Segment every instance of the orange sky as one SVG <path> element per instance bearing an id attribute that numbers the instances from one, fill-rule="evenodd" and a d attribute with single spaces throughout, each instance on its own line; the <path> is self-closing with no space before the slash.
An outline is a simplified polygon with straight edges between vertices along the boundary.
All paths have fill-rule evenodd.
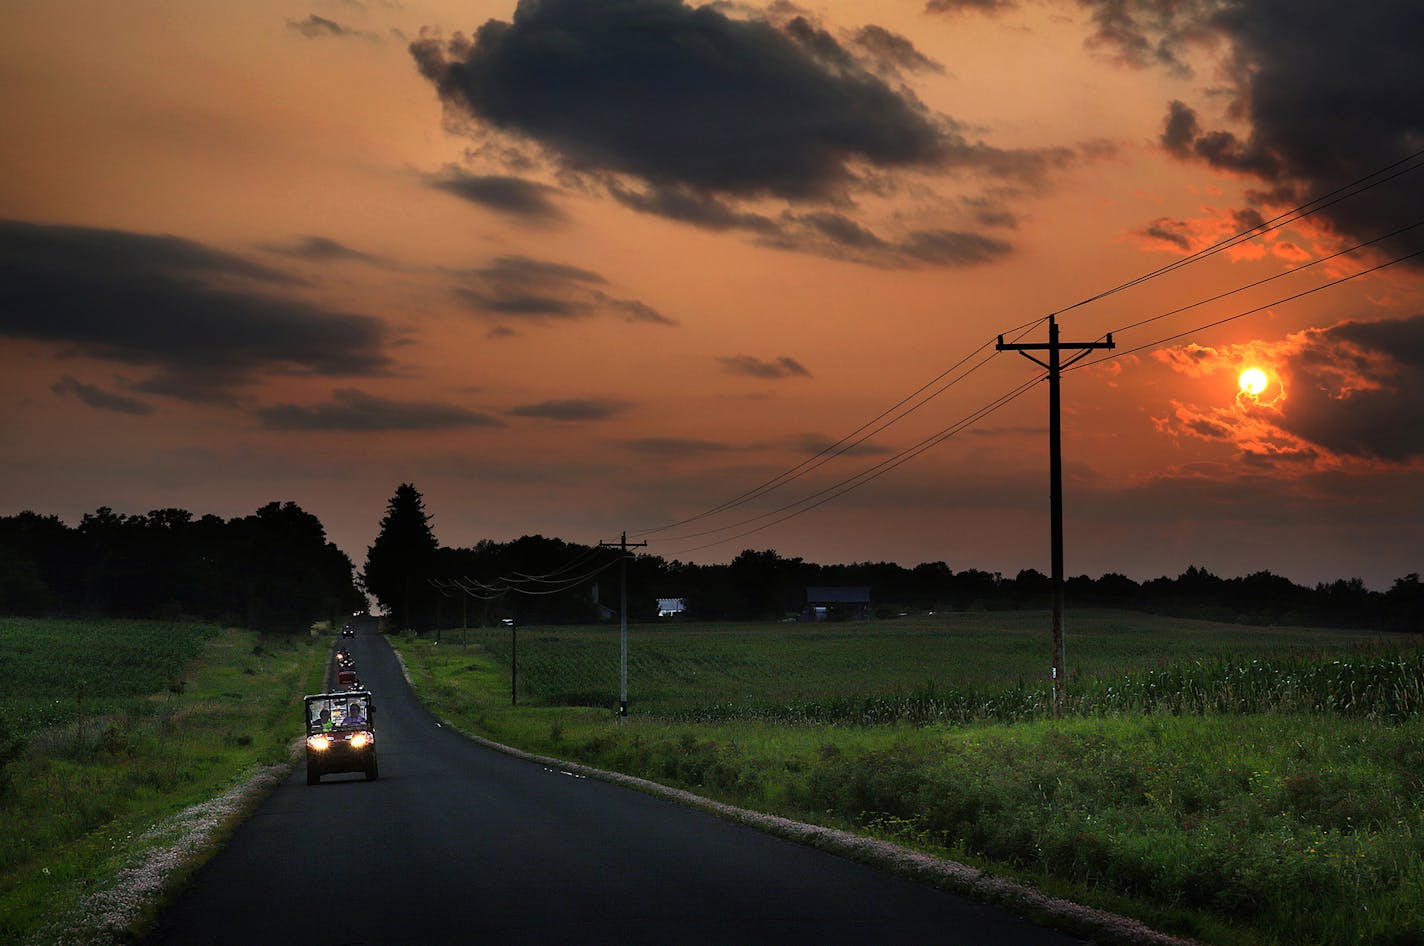
<path id="1" fill-rule="evenodd" d="M 1424 170 L 1366 178 L 1424 148 L 1410 52 L 1424 28 L 1412 2 L 1381 2 L 1361 17 L 1324 2 L 1307 18 L 1298 4 L 1079 0 L 683 4 L 670 0 L 495 2 L 332 0 L 230 4 L 21 0 L 0 13 L 0 334 L 3 515 L 30 509 L 70 521 L 103 505 L 130 514 L 171 506 L 235 517 L 278 499 L 312 511 L 359 566 L 397 484 L 415 483 L 446 546 L 538 533 L 591 544 L 627 532 L 667 558 L 725 562 L 747 547 L 818 561 L 945 561 L 952 569 L 1048 570 L 1047 389 L 1041 384 L 924 453 L 809 511 L 799 506 L 969 417 L 1033 376 L 1028 360 L 992 350 L 994 337 L 1058 311 L 1065 341 L 1117 340 L 1116 357 L 1064 374 L 1067 572 L 1148 579 L 1198 565 L 1228 577 L 1266 569 L 1304 583 L 1358 577 L 1377 590 L 1423 567 L 1424 280 L 1416 257 L 1338 285 L 1329 282 L 1424 250 Z M 674 529 L 641 532 L 707 512 L 799 466 L 964 360 L 982 365 L 900 422 L 761 498 Z M 1086 300 L 1361 179 L 1372 186 L 1235 248 L 1079 307 Z M 1273 382 L 1258 398 L 1240 396 L 1236 378 L 1251 363 Z M 1403 232 L 1333 260 L 1330 253 Z M 1341 55 L 1307 58 L 1324 41 Z"/>

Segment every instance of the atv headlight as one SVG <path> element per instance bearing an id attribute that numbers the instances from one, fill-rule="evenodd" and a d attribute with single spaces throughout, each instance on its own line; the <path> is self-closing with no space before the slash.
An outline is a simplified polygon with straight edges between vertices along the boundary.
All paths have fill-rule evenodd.
<path id="1" fill-rule="evenodd" d="M 324 751 L 328 749 L 330 745 L 330 738 L 324 735 L 313 735 L 308 738 L 307 743 L 310 748 L 316 751 Z"/>
<path id="2" fill-rule="evenodd" d="M 364 732 L 357 732 L 351 737 L 350 742 L 351 748 L 358 749 L 365 747 L 371 740 L 370 736 Z"/>

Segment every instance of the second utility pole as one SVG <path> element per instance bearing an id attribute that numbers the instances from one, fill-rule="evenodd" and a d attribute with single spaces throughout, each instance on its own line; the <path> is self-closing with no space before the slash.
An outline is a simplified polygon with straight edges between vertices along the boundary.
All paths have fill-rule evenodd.
<path id="1" fill-rule="evenodd" d="M 1063 627 L 1064 592 L 1061 432 L 1059 383 L 1062 369 L 1084 357 L 1090 350 L 1115 348 L 1110 332 L 1104 342 L 1060 343 L 1056 318 L 1049 315 L 1049 342 L 1045 344 L 1006 344 L 1000 334 L 995 350 L 1014 350 L 1048 370 L 1050 389 L 1050 476 L 1052 588 L 1052 692 L 1054 718 L 1061 718 L 1064 700 L 1063 689 L 1066 675 Z M 1061 348 L 1078 349 L 1078 353 L 1064 364 L 1060 358 Z M 1027 352 L 1048 351 L 1048 362 L 1042 361 Z"/>
<path id="2" fill-rule="evenodd" d="M 621 535 L 620 543 L 599 542 L 599 547 L 617 547 L 621 550 L 620 573 L 620 599 L 621 621 L 620 646 L 620 691 L 619 714 L 620 722 L 627 719 L 627 600 L 626 573 L 627 550 L 631 547 L 647 547 L 647 541 L 636 543 L 629 543 L 626 538 L 626 530 Z"/>

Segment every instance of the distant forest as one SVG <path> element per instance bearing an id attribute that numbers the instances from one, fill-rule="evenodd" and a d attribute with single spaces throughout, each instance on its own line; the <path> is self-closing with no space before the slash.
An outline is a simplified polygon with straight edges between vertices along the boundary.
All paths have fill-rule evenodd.
<path id="1" fill-rule="evenodd" d="M 249 516 L 227 520 L 173 508 L 126 516 L 102 507 L 72 528 L 55 517 L 26 513 L 0 518 L 0 615 L 166 618 L 193 617 L 271 630 L 300 631 L 319 620 L 335 621 L 366 608 L 368 590 L 399 627 L 429 628 L 488 625 L 510 617 L 523 624 L 588 623 L 617 618 L 620 590 L 617 551 L 532 535 L 503 543 L 485 540 L 467 549 L 436 544 L 414 487 L 403 486 L 414 505 L 408 514 L 395 501 L 362 573 L 326 536 L 322 522 L 293 503 L 270 503 Z M 974 569 L 954 571 L 941 561 L 908 568 L 891 562 L 820 565 L 766 551 L 745 550 L 727 564 L 697 565 L 639 553 L 626 560 L 629 621 L 657 621 L 657 598 L 684 598 L 687 620 L 769 620 L 795 615 L 804 608 L 806 587 L 869 586 L 874 614 L 880 618 L 936 610 L 1048 608 L 1050 577 L 1030 568 L 1010 577 Z M 1225 579 L 1193 566 L 1180 575 L 1139 582 L 1118 574 L 1068 579 L 1065 593 L 1068 607 L 1108 607 L 1259 625 L 1302 625 L 1413 631 L 1424 629 L 1424 592 L 1418 573 L 1399 578 L 1387 592 L 1372 591 L 1354 578 L 1306 588 L 1267 571 Z M 417 522 L 414 539 L 387 542 L 404 516 Z"/>
<path id="2" fill-rule="evenodd" d="M 352 561 L 327 539 L 321 521 L 292 503 L 273 503 L 245 517 L 226 520 L 210 514 L 197 518 L 183 509 L 161 509 L 142 515 L 121 515 L 104 506 L 71 528 L 57 518 L 28 512 L 0 519 L 0 614 L 35 616 L 78 616 L 174 619 L 197 618 L 267 630 L 305 630 L 313 621 L 336 619 L 368 606 L 357 586 Z"/>

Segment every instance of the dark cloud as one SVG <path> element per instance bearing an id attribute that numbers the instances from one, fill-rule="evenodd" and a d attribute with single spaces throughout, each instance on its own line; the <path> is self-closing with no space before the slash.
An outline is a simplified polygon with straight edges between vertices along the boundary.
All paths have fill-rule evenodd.
<path id="1" fill-rule="evenodd" d="M 1165 149 L 1178 157 L 1200 159 L 1218 168 L 1245 173 L 1273 181 L 1280 175 L 1281 165 L 1276 156 L 1258 139 L 1243 141 L 1231 132 L 1221 131 L 1206 133 L 1201 130 L 1196 112 L 1182 102 L 1175 100 L 1170 103 L 1161 141 Z"/>
<path id="2" fill-rule="evenodd" d="M 633 210 L 656 215 L 712 230 L 725 230 L 734 229 L 769 235 L 781 233 L 781 226 L 774 220 L 764 215 L 738 210 L 734 205 L 708 194 L 677 186 L 658 186 L 636 191 L 615 181 L 610 184 L 609 191 L 616 200 Z"/>
<path id="3" fill-rule="evenodd" d="M 921 53 L 908 38 L 876 25 L 866 25 L 854 34 L 854 43 L 885 71 L 903 70 L 913 72 L 923 71 L 944 74 L 944 66 Z"/>
<path id="4" fill-rule="evenodd" d="M 669 326 L 678 325 L 676 321 L 664 315 L 651 306 L 637 300 L 616 298 L 599 291 L 593 291 L 590 296 L 599 305 L 612 312 L 620 314 L 625 321 L 632 323 L 644 323 Z"/>
<path id="5" fill-rule="evenodd" d="M 836 38 L 806 15 L 798 14 L 793 16 L 781 25 L 782 32 L 800 45 L 813 58 L 817 60 L 833 73 L 840 73 L 857 70 L 859 65 L 856 59 Z"/>
<path id="6" fill-rule="evenodd" d="M 810 372 L 796 360 L 787 356 L 781 356 L 769 362 L 749 355 L 740 355 L 717 358 L 727 373 L 764 379 L 780 379 L 794 377 L 810 377 Z"/>
<path id="7" fill-rule="evenodd" d="M 779 222 L 780 228 L 775 235 L 763 237 L 760 242 L 767 246 L 816 253 L 823 256 L 890 268 L 914 268 L 922 266 L 965 267 L 989 263 L 1012 253 L 1014 247 L 1006 241 L 971 231 L 941 230 L 916 231 L 895 240 L 887 240 L 846 215 L 832 211 L 817 211 L 803 214 L 785 213 Z M 984 226 L 1004 226 L 1001 220 Z"/>
<path id="8" fill-rule="evenodd" d="M 142 400 L 105 391 L 98 387 L 80 382 L 71 376 L 66 375 L 52 386 L 51 390 L 57 395 L 74 397 L 92 408 L 142 416 L 153 413 L 152 405 Z"/>
<path id="9" fill-rule="evenodd" d="M 912 258 L 928 263 L 943 265 L 970 265 L 989 262 L 1009 254 L 1013 247 L 1005 241 L 972 232 L 945 230 L 926 230 L 912 233 L 902 246 L 902 252 Z"/>
<path id="10" fill-rule="evenodd" d="M 615 183 L 609 191 L 619 202 L 636 211 L 658 215 L 710 230 L 738 230 L 753 236 L 760 245 L 884 267 L 963 266 L 989 262 L 1013 252 L 1011 243 L 971 232 L 922 231 L 897 240 L 886 239 L 844 213 L 833 210 L 787 211 L 775 218 L 737 209 L 736 204 L 683 188 L 663 187 L 639 191 Z M 1016 221 L 1002 206 L 986 204 L 974 211 L 975 220 L 985 227 L 1006 227 Z"/>
<path id="11" fill-rule="evenodd" d="M 264 247 L 270 251 L 295 258 L 318 263 L 349 261 L 372 263 L 382 262 L 378 257 L 353 249 L 327 237 L 317 236 L 305 236 L 291 244 L 272 244 Z"/>
<path id="12" fill-rule="evenodd" d="M 1424 426 L 1417 419 L 1424 416 L 1424 314 L 1407 319 L 1366 322 L 1344 322 L 1329 328 L 1304 332 L 1302 346 L 1289 360 L 1291 380 L 1283 406 L 1281 426 L 1292 433 L 1337 454 L 1402 463 L 1424 458 Z"/>
<path id="13" fill-rule="evenodd" d="M 1374 0 L 1366 4 L 1345 4 L 1330 0 L 1081 0 L 1093 13 L 1098 45 L 1115 50 L 1123 61 L 1138 66 L 1158 64 L 1181 72 L 1190 45 L 1212 38 L 1228 48 L 1229 98 L 1220 119 L 1203 120 L 1198 106 L 1177 100 L 1169 104 L 1161 141 L 1168 153 L 1227 171 L 1254 176 L 1266 185 L 1256 199 L 1277 207 L 1300 204 L 1400 161 L 1418 150 L 1424 138 L 1424 109 L 1419 108 L 1419 50 L 1424 31 L 1424 6 L 1413 0 Z M 1424 198 L 1424 173 L 1413 172 L 1324 209 L 1317 217 L 1351 238 L 1369 239 L 1416 221 Z M 1232 123 L 1236 130 L 1209 127 L 1218 121 Z M 1403 243 L 1387 249 L 1409 250 Z"/>
<path id="14" fill-rule="evenodd" d="M 692 7 L 679 0 L 522 0 L 509 22 L 488 20 L 472 36 L 425 33 L 409 47 L 423 75 L 437 87 L 451 127 L 478 139 L 481 155 L 518 154 L 522 161 L 535 148 L 581 188 L 604 191 L 626 207 L 706 229 L 741 232 L 763 245 L 877 266 L 904 267 L 972 265 L 997 259 L 1012 248 L 1005 242 L 943 233 L 882 233 L 852 215 L 858 193 L 890 194 L 917 173 L 986 177 L 1008 182 L 1017 194 L 1029 193 L 1079 158 L 1071 149 L 1005 150 L 968 138 L 952 118 L 930 112 L 898 78 L 900 73 L 943 70 L 904 37 L 873 24 L 837 37 L 794 4 L 776 3 L 761 11 L 734 2 Z M 774 216 L 758 203 L 781 200 L 796 207 Z M 1003 227 L 1002 213 L 980 226 Z M 512 150 L 495 145 L 496 138 L 515 143 Z"/>
<path id="15" fill-rule="evenodd" d="M 0 335 L 55 343 L 67 351 L 154 369 L 154 375 L 133 385 L 135 390 L 199 401 L 232 403 L 233 389 L 273 373 L 338 376 L 382 373 L 388 369 L 385 326 L 376 318 L 330 311 L 278 294 L 294 287 L 299 281 L 277 270 L 181 238 L 0 220 Z"/>
<path id="16" fill-rule="evenodd" d="M 1163 242 L 1184 252 L 1190 252 L 1193 246 L 1191 229 L 1186 222 L 1167 218 L 1159 218 L 1140 230 L 1139 234 L 1149 240 Z"/>
<path id="17" fill-rule="evenodd" d="M 358 38 L 370 40 L 379 39 L 375 34 L 345 26 L 335 21 L 311 13 L 306 19 L 299 20 L 287 19 L 288 28 L 310 39 L 337 38 Z"/>
<path id="18" fill-rule="evenodd" d="M 446 107 L 501 130 L 539 142 L 573 169 L 630 175 L 660 186 L 685 185 L 709 193 L 806 199 L 838 194 L 854 180 L 853 163 L 862 161 L 883 168 L 932 167 L 944 160 L 951 138 L 943 124 L 915 100 L 825 46 L 811 48 L 762 21 L 732 19 L 713 8 L 694 8 L 672 0 L 625 0 L 617 3 L 580 0 L 521 0 L 510 22 L 488 20 L 471 38 L 424 35 L 410 47 L 423 75 L 435 84 Z"/>
<path id="19" fill-rule="evenodd" d="M 1094 29 L 1088 40 L 1089 47 L 1107 50 L 1123 62 L 1134 67 L 1163 66 L 1178 74 L 1187 75 L 1191 73 L 1183 56 L 1186 47 L 1208 36 L 1208 21 L 1215 8 L 1222 4 L 1216 0 L 1079 0 L 1091 13 Z"/>
<path id="20" fill-rule="evenodd" d="M 558 193 L 557 189 L 518 177 L 503 175 L 473 175 L 455 166 L 447 166 L 440 174 L 427 176 L 426 180 L 429 185 L 473 203 L 526 222 L 545 223 L 560 221 L 566 216 L 550 197 Z"/>
<path id="21" fill-rule="evenodd" d="M 625 412 L 632 406 L 629 402 L 615 399 L 588 398 L 553 400 L 514 407 L 507 412 L 511 415 L 565 421 L 603 420 Z"/>
<path id="22" fill-rule="evenodd" d="M 1016 0 L 927 0 L 925 7 L 927 13 L 946 13 L 953 14 L 970 12 L 975 13 L 997 14 L 1018 8 L 1019 4 Z"/>
<path id="23" fill-rule="evenodd" d="M 314 405 L 279 404 L 257 409 L 255 413 L 264 428 L 276 430 L 421 431 L 504 426 L 497 418 L 454 405 L 435 402 L 401 401 L 380 398 L 355 389 L 336 389 L 329 403 Z"/>
<path id="24" fill-rule="evenodd" d="M 828 211 L 797 215 L 795 219 L 817 235 L 839 246 L 862 251 L 883 250 L 887 243 L 871 231 L 845 215 Z"/>
<path id="25" fill-rule="evenodd" d="M 986 228 L 1017 229 L 1019 220 L 1018 216 L 1000 201 L 986 197 L 966 197 L 960 201 L 970 212 L 975 222 Z"/>
<path id="26" fill-rule="evenodd" d="M 485 266 L 461 271 L 455 274 L 460 281 L 451 291 L 470 310 L 494 319 L 512 318 L 524 321 L 545 322 L 613 315 L 632 323 L 675 325 L 674 321 L 643 302 L 614 296 L 600 288 L 608 283 L 600 274 L 578 267 L 520 256 L 498 257 Z"/>
<path id="27" fill-rule="evenodd" d="M 1199 406 L 1174 402 L 1173 415 L 1155 421 L 1162 430 L 1239 447 L 1241 460 L 1257 468 L 1294 475 L 1301 469 L 1324 470 L 1418 463 L 1424 456 L 1424 426 L 1415 421 L 1424 414 L 1424 314 L 1410 318 L 1364 322 L 1348 321 L 1295 333 L 1277 341 L 1211 348 L 1193 344 L 1156 353 L 1154 358 L 1188 377 L 1203 378 L 1223 374 L 1234 380 L 1243 364 L 1260 365 L 1271 380 L 1260 397 L 1239 395 L 1232 406 Z"/>

